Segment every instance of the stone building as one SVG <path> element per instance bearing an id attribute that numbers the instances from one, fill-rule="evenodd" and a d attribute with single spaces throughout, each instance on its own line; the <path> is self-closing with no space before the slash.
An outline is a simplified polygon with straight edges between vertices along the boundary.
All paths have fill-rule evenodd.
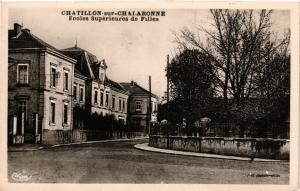
<path id="1" fill-rule="evenodd" d="M 84 119 L 85 117 L 83 111 L 84 113 L 86 106 L 85 108 L 86 92 L 86 85 L 87 77 L 84 75 L 75 67 L 74 70 L 74 75 L 73 92 L 72 97 L 73 95 L 73 128 L 76 129 L 83 129 L 85 128 Z"/>
<path id="2" fill-rule="evenodd" d="M 150 98 L 150 92 L 133 81 L 129 82 L 131 83 L 121 83 L 121 84 L 125 89 L 129 91 L 130 95 L 129 94 L 128 115 L 128 123 L 130 127 L 137 129 L 139 129 L 145 132 L 148 132 L 149 122 L 156 123 L 157 121 L 157 112 L 158 96 L 152 93 L 151 94 L 151 101 Z M 150 106 L 151 104 L 151 108 L 150 110 Z"/>
<path id="3" fill-rule="evenodd" d="M 150 111 L 149 102 L 149 92 L 134 82 L 121 84 L 112 80 L 106 75 L 107 65 L 104 59 L 98 59 L 96 56 L 85 50 L 75 46 L 67 49 L 59 50 L 32 34 L 29 29 L 25 29 L 20 25 L 15 23 L 13 29 L 8 31 L 8 57 L 8 126 L 9 140 L 11 144 L 24 143 L 37 143 L 50 144 L 72 142 L 77 142 L 84 138 L 82 129 L 88 129 L 85 125 L 86 116 L 95 113 L 105 116 L 111 115 L 122 124 L 128 124 L 129 118 L 129 125 L 139 128 L 136 131 L 143 131 L 148 125 L 149 120 L 155 123 L 157 108 L 157 96 L 152 93 L 151 100 L 152 108 Z M 99 130 L 101 130 L 101 124 L 99 124 Z"/>
<path id="4" fill-rule="evenodd" d="M 114 115 L 115 119 L 122 123 L 126 124 L 127 114 L 127 105 L 129 93 L 123 86 L 107 77 L 106 72 L 107 67 L 106 63 L 104 59 L 99 60 L 96 56 L 85 50 L 80 48 L 76 46 L 69 48 L 67 48 L 60 51 L 72 58 L 77 60 L 75 67 L 75 75 L 77 70 L 79 72 L 86 77 L 85 108 L 90 114 L 97 113 L 104 116 L 107 115 Z"/>
<path id="5" fill-rule="evenodd" d="M 47 143 L 55 138 L 55 130 L 60 130 L 67 131 L 72 129 L 72 99 L 74 68 L 75 60 L 63 54 L 54 47 L 45 42 L 34 35 L 27 29 L 22 29 L 21 25 L 14 23 L 14 30 L 9 30 L 8 41 L 8 54 L 9 58 L 8 69 L 8 101 L 9 133 L 13 135 L 11 141 L 15 143 L 36 143 L 40 142 Z"/>

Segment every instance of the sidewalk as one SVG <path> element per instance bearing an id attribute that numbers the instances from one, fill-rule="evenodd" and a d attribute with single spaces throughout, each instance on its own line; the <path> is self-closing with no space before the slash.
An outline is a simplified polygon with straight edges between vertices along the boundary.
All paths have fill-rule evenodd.
<path id="1" fill-rule="evenodd" d="M 148 143 L 144 143 L 142 144 L 138 144 L 134 146 L 137 149 L 146 151 L 163 153 L 168 154 L 183 155 L 188 156 L 201 157 L 212 158 L 221 159 L 236 160 L 247 161 L 251 161 L 253 160 L 252 159 L 245 157 L 231 156 L 212 154 L 202 153 L 190 152 L 173 150 L 156 148 L 152 147 L 149 146 Z M 260 162 L 281 162 L 285 161 L 288 162 L 285 160 L 280 160 L 268 159 L 256 158 L 252 161 Z"/>
<path id="2" fill-rule="evenodd" d="M 46 146 L 38 144 L 20 144 L 22 145 L 18 145 L 8 146 L 8 152 L 19 152 L 30 151 L 34 151 L 42 149 Z"/>
<path id="3" fill-rule="evenodd" d="M 49 149 L 62 146 L 78 145 L 85 144 L 99 143 L 112 142 L 126 141 L 137 140 L 147 139 L 149 137 L 138 137 L 140 138 L 122 139 L 113 139 L 94 141 L 81 142 L 62 144 L 50 145 L 32 144 L 25 144 L 9 146 L 8 148 L 8 152 L 22 152 L 31 151 L 35 151 L 43 149 Z"/>

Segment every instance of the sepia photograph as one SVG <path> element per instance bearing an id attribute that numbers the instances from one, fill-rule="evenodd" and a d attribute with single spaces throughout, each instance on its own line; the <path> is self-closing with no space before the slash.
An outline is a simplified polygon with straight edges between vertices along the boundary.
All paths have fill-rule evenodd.
<path id="1" fill-rule="evenodd" d="M 298 14 L 290 3 L 277 6 L 236 6 L 209 6 L 203 7 L 199 4 L 184 6 L 113 6 L 99 4 L 95 6 L 67 4 L 61 6 L 32 6 L 28 3 L 21 6 L 6 5 L 1 30 L 5 55 L 2 74 L 7 83 L 4 87 L 5 97 L 3 132 L 6 161 L 5 181 L 9 185 L 31 185 L 45 183 L 49 185 L 72 184 L 113 185 L 133 184 L 226 185 L 221 188 L 226 190 L 226 186 L 245 185 L 252 189 L 267 185 L 274 189 L 297 190 L 298 155 L 299 59 L 299 38 Z"/>

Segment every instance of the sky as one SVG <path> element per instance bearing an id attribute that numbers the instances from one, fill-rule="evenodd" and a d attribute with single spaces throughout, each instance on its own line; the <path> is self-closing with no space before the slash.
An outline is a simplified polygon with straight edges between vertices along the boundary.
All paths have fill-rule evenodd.
<path id="1" fill-rule="evenodd" d="M 178 31 L 184 27 L 187 27 L 193 30 L 196 26 L 209 27 L 210 17 L 209 10 L 175 10 L 166 10 L 166 16 L 160 17 L 158 22 L 103 22 L 81 21 L 69 21 L 67 17 L 62 15 L 61 11 L 66 9 L 19 8 L 9 10 L 9 28 L 13 29 L 13 23 L 17 22 L 23 24 L 24 28 L 28 28 L 35 35 L 58 49 L 73 47 L 77 41 L 78 47 L 85 49 L 98 57 L 98 59 L 105 59 L 108 66 L 107 72 L 107 76 L 113 80 L 119 82 L 129 82 L 133 80 L 148 90 L 148 78 L 151 74 L 152 84 L 152 92 L 162 97 L 166 89 L 166 84 L 165 69 L 167 62 L 167 57 L 168 53 L 172 59 L 176 45 L 173 33 Z M 290 15 L 289 11 L 274 11 L 270 21 L 273 22 L 272 31 L 280 36 L 290 27 Z M 102 10 L 93 8 L 92 10 Z"/>

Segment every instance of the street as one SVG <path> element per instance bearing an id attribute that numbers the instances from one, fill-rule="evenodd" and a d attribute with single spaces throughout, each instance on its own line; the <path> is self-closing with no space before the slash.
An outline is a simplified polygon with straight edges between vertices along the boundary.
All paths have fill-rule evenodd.
<path id="1" fill-rule="evenodd" d="M 112 142 L 67 146 L 28 152 L 8 152 L 8 174 L 10 182 L 58 183 L 153 183 L 157 184 L 164 183 L 185 183 L 208 184 L 230 183 L 231 184 L 288 184 L 289 180 L 289 162 L 254 162 L 230 160 L 217 159 L 175 155 L 151 152 L 138 150 L 133 147 L 135 144 L 147 142 L 148 139 L 140 140 Z M 266 174 L 275 176 L 265 176 Z"/>

